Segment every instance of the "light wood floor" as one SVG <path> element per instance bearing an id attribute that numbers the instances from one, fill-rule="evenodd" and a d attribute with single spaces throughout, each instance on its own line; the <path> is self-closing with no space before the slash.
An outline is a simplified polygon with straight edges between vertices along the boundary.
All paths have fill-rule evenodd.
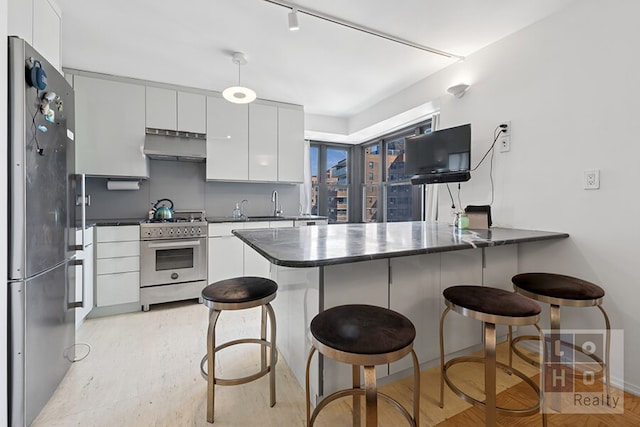
<path id="1" fill-rule="evenodd" d="M 79 330 L 77 341 L 91 345 L 91 351 L 86 358 L 73 364 L 69 372 L 48 404 L 34 422 L 33 427 L 76 426 L 91 427 L 136 426 L 206 426 L 206 381 L 200 376 L 199 363 L 205 352 L 207 308 L 191 302 L 160 305 L 147 312 L 87 320 Z M 264 377 L 250 384 L 228 387 L 216 387 L 216 426 L 305 426 L 304 391 L 281 359 L 277 366 L 277 405 L 270 409 L 268 403 L 268 378 Z M 439 373 L 436 367 L 421 373 L 421 426 L 466 426 L 477 427 L 484 424 L 484 412 L 464 402 L 446 388 L 444 410 L 438 407 Z M 549 426 L 640 426 L 640 398 L 625 394 L 625 413 L 621 415 L 591 416 L 579 415 L 551 415 Z M 217 358 L 217 371 L 224 377 L 241 376 L 258 370 L 259 354 L 255 345 L 243 345 L 224 350 Z M 246 310 L 238 312 L 224 312 L 218 322 L 217 332 L 220 342 L 244 336 L 258 337 L 259 311 Z M 318 417 L 317 426 L 350 426 L 351 422 L 349 398 L 328 406 Z M 449 373 L 458 384 L 466 384 L 465 390 L 480 398 L 482 387 L 482 371 L 465 365 L 454 366 Z M 410 408 L 412 392 L 412 379 L 408 378 L 380 388 Z M 516 404 L 523 404 L 534 395 L 517 387 L 517 379 L 500 372 L 498 379 L 499 393 L 512 386 L 508 394 L 515 397 Z M 407 423 L 383 401 L 380 405 L 379 426 L 403 426 Z M 541 426 L 540 415 L 521 418 L 503 416 L 498 418 L 499 426 Z M 515 367 L 532 376 L 536 373 L 533 367 L 516 359 Z M 87 352 L 83 346 L 78 346 L 78 357 Z M 499 357 L 505 346 L 499 347 Z"/>

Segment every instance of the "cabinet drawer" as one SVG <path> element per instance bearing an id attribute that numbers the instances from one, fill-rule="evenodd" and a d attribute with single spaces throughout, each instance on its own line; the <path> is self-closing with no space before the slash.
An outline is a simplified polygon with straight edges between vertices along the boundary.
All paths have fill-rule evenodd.
<path id="1" fill-rule="evenodd" d="M 273 221 L 269 222 L 269 228 L 276 228 L 293 227 L 294 225 L 294 221 L 286 220 L 281 220 L 279 221 Z"/>
<path id="2" fill-rule="evenodd" d="M 140 228 L 137 224 L 133 226 L 100 227 L 97 227 L 96 239 L 98 242 L 136 241 L 138 243 L 140 234 Z"/>
<path id="3" fill-rule="evenodd" d="M 239 222 L 230 222 L 228 223 L 213 223 L 208 225 L 208 233 L 209 237 L 215 237 L 232 236 L 232 230 L 237 229 L 245 229 L 245 223 Z"/>
<path id="4" fill-rule="evenodd" d="M 96 306 L 100 307 L 103 306 L 131 303 L 139 301 L 139 272 L 131 272 L 126 273 L 96 276 Z"/>
<path id="5" fill-rule="evenodd" d="M 126 242 L 100 243 L 97 244 L 96 251 L 96 259 L 107 258 L 114 258 L 135 256 L 139 256 L 140 252 L 140 245 L 139 241 L 130 241 Z"/>
<path id="6" fill-rule="evenodd" d="M 139 257 L 135 256 L 131 257 L 97 259 L 96 270 L 96 274 L 100 275 L 107 274 L 130 272 L 139 272 L 140 268 Z"/>
<path id="7" fill-rule="evenodd" d="M 269 228 L 270 226 L 268 221 L 253 221 L 245 223 L 244 229 L 256 229 Z"/>

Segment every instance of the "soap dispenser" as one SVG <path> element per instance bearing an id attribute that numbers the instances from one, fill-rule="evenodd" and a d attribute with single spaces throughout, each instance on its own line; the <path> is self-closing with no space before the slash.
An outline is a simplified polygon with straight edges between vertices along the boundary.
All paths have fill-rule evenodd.
<path id="1" fill-rule="evenodd" d="M 241 211 L 239 203 L 237 203 L 236 202 L 235 207 L 232 212 L 232 217 L 235 219 L 240 219 L 242 215 L 241 216 Z"/>

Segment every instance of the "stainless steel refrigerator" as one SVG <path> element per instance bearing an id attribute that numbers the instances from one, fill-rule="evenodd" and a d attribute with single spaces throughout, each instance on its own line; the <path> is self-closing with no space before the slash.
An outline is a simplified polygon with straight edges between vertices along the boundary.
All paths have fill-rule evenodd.
<path id="1" fill-rule="evenodd" d="M 74 117 L 74 91 L 59 72 L 22 39 L 9 37 L 9 216 L 9 356 L 9 411 L 11 426 L 23 426 L 31 424 L 63 378 L 74 359 L 76 298 L 75 291 L 75 242 Z"/>

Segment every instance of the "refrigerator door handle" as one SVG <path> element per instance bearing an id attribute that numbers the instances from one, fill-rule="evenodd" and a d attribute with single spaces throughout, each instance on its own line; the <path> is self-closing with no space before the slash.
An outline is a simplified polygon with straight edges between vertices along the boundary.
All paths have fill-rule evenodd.
<path id="1" fill-rule="evenodd" d="M 79 203 L 77 201 L 76 204 L 81 206 L 81 223 L 82 231 L 81 229 L 82 240 L 81 244 L 76 244 L 73 250 L 80 251 L 84 250 L 86 239 L 85 235 L 86 231 L 86 208 L 87 204 L 86 189 L 86 174 L 76 174 L 75 176 L 76 180 L 80 182 L 80 191 L 81 193 Z"/>
<path id="2" fill-rule="evenodd" d="M 83 259 L 75 259 L 70 261 L 70 265 L 75 267 L 79 265 L 83 268 L 81 270 L 82 272 L 81 301 L 68 302 L 68 309 L 81 308 L 85 308 L 85 267 Z M 75 279 L 72 287 L 75 289 Z M 69 293 L 75 295 L 75 292 L 71 293 Z"/>

